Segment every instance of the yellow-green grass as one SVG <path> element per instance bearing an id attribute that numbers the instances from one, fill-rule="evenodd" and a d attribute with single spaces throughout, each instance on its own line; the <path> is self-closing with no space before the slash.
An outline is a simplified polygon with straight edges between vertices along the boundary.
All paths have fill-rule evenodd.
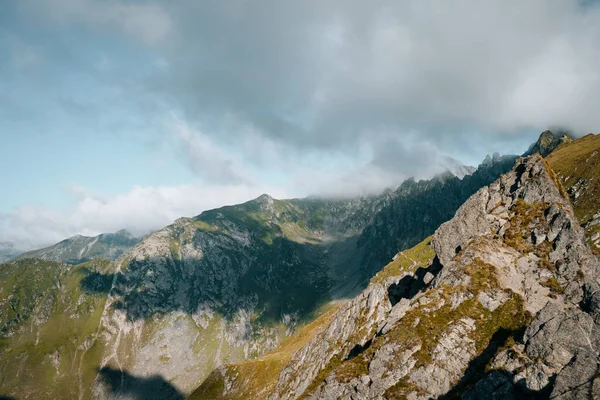
<path id="1" fill-rule="evenodd" d="M 435 253 L 431 245 L 432 236 L 430 236 L 412 248 L 398 253 L 397 258 L 388 264 L 371 279 L 371 283 L 383 283 L 387 277 L 398 276 L 404 273 L 413 273 L 420 267 L 425 267 L 429 266 L 435 257 Z"/>

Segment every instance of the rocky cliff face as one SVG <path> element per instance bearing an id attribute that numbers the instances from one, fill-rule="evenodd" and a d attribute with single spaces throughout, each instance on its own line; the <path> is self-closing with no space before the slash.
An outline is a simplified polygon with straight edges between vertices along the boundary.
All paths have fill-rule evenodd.
<path id="1" fill-rule="evenodd" d="M 101 364 L 139 376 L 159 372 L 184 393 L 189 393 L 217 366 L 254 358 L 274 348 L 300 325 L 319 316 L 321 306 L 364 286 L 375 270 L 364 265 L 381 265 L 380 256 L 367 259 L 362 256 L 373 250 L 382 236 L 383 247 L 391 233 L 399 240 L 392 248 L 420 241 L 451 215 L 467 196 L 508 168 L 506 159 L 496 158 L 461 180 L 451 176 L 439 177 L 432 181 L 408 182 L 396 192 L 388 192 L 381 196 L 346 201 L 311 199 L 277 201 L 265 195 L 242 205 L 212 210 L 192 219 L 184 218 L 145 239 L 120 261 L 114 284 L 109 294 L 109 305 L 102 321 L 103 340 L 108 347 Z M 400 209 L 399 215 L 419 219 L 409 223 L 401 218 L 384 219 L 383 215 Z M 98 381 L 96 393 L 98 398 L 106 397 L 106 386 Z M 384 252 L 388 260 L 397 250 Z M 422 218 L 427 218 L 426 224 L 417 230 Z M 363 235 L 366 227 L 371 227 L 368 235 Z"/>
<path id="2" fill-rule="evenodd" d="M 45 248 L 24 253 L 18 256 L 17 259 L 38 259 L 77 264 L 97 259 L 115 260 L 136 245 L 142 239 L 133 237 L 129 232 L 122 230 L 115 233 L 103 234 L 94 237 L 82 236 L 80 235 L 69 238 L 54 245 Z"/>
<path id="3" fill-rule="evenodd" d="M 357 240 L 357 251 L 352 255 L 361 267 L 362 282 L 366 282 L 386 264 L 398 251 L 411 248 L 433 233 L 442 223 L 451 219 L 458 208 L 474 193 L 482 187 L 489 185 L 501 175 L 511 169 L 517 157 L 494 154 L 492 157 L 488 156 L 474 172 L 460 179 L 448 174 L 438 176 L 431 180 L 421 181 L 407 180 L 396 190 L 395 195 L 374 218 L 372 223 L 367 226 Z"/>
<path id="4" fill-rule="evenodd" d="M 184 393 L 189 392 L 217 366 L 255 357 L 273 348 L 285 337 L 290 335 L 298 324 L 318 312 L 320 305 L 330 299 L 327 295 L 339 277 L 330 265 L 332 248 L 346 238 L 357 234 L 378 210 L 385 197 L 359 199 L 351 201 L 329 201 L 314 199 L 283 201 L 265 195 L 245 204 L 208 211 L 195 218 L 181 218 L 172 225 L 147 237 L 117 263 L 117 269 L 102 322 L 101 335 L 107 349 L 100 365 L 128 372 L 134 376 L 147 376 L 158 372 Z M 98 379 L 94 393 L 96 398 L 111 398 L 112 386 Z"/>
<path id="5" fill-rule="evenodd" d="M 461 396 L 467 398 L 519 398 L 530 396 L 561 398 L 596 398 L 600 331 L 595 321 L 598 311 L 598 263 L 588 247 L 565 192 L 554 173 L 540 155 L 518 160 L 514 169 L 472 196 L 457 212 L 454 218 L 440 227 L 431 240 L 398 255 L 397 259 L 380 272 L 360 295 L 340 308 L 326 325 L 302 348 L 294 354 L 280 374 L 268 399 L 385 399 L 398 398 L 421 399 Z M 244 377 L 225 375 L 222 380 L 230 384 L 214 398 L 235 398 L 235 384 Z"/>

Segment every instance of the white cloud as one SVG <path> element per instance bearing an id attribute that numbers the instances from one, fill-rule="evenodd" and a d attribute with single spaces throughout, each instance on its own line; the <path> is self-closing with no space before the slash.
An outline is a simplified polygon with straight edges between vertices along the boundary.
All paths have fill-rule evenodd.
<path id="1" fill-rule="evenodd" d="M 209 182 L 228 183 L 249 183 L 251 180 L 250 176 L 243 170 L 242 166 L 238 163 L 208 136 L 200 131 L 189 126 L 189 124 L 171 112 L 171 119 L 167 123 L 167 128 L 175 138 L 178 144 L 179 150 L 182 154 L 189 168 L 198 176 Z"/>
<path id="2" fill-rule="evenodd" d="M 189 184 L 191 185 L 150 187 L 135 186 L 129 192 L 109 197 L 95 195 L 80 187 L 73 187 L 73 193 L 77 196 L 75 208 L 64 212 L 46 208 L 31 206 L 21 207 L 8 214 L 0 215 L 0 242 L 12 242 L 19 250 L 28 250 L 52 244 L 76 234 L 95 235 L 105 232 L 113 232 L 124 228 L 136 235 L 142 235 L 161 228 L 171 223 L 176 219 L 183 216 L 194 216 L 206 210 L 229 204 L 237 204 L 254 198 L 266 192 L 278 197 L 287 197 L 285 192 L 280 189 L 269 187 L 252 187 L 245 185 L 223 185 Z"/>

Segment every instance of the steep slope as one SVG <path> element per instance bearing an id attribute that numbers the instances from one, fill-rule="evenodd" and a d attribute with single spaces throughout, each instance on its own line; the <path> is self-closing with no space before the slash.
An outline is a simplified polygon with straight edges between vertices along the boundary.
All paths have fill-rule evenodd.
<path id="1" fill-rule="evenodd" d="M 111 284 L 101 279 L 102 274 L 111 268 L 108 261 L 95 261 L 75 267 L 53 261 L 25 259 L 0 265 L 0 394 L 13 396 L 20 399 L 63 398 L 89 398 L 91 383 L 97 374 L 102 348 L 95 340 L 97 329 L 107 296 L 102 293 L 103 286 Z"/>
<path id="2" fill-rule="evenodd" d="M 17 259 L 36 259 L 49 260 L 73 264 L 77 264 L 89 261 L 93 259 L 100 259 L 115 260 L 138 243 L 141 239 L 133 237 L 130 233 L 125 230 L 121 230 L 111 234 L 101 234 L 94 237 L 82 236 L 80 235 L 69 238 L 49 247 L 24 253 L 18 256 Z"/>
<path id="3" fill-rule="evenodd" d="M 184 393 L 190 393 L 217 366 L 255 358 L 275 347 L 298 328 L 318 317 L 333 300 L 356 292 L 364 288 L 383 260 L 389 260 L 397 250 L 419 242 L 450 217 L 463 200 L 479 188 L 510 168 L 510 158 L 496 157 L 487 160 L 476 172 L 461 179 L 446 175 L 430 181 L 410 182 L 396 192 L 387 192 L 380 196 L 349 200 L 327 200 L 317 199 L 275 200 L 266 195 L 244 204 L 207 211 L 194 218 L 181 218 L 173 225 L 147 237 L 119 261 L 106 312 L 102 320 L 102 339 L 107 346 L 101 365 L 138 376 L 159 373 Z M 94 394 L 100 398 L 106 395 L 109 387 L 98 380 Z M 405 217 L 387 219 L 381 215 L 392 210 Z M 382 254 L 367 259 L 367 253 L 378 250 L 379 246 L 387 248 Z M 424 218 L 427 224 L 417 230 Z M 363 235 L 370 226 L 369 236 Z"/>
<path id="4" fill-rule="evenodd" d="M 433 236 L 410 251 L 403 252 L 373 279 L 369 287 L 353 300 L 340 307 L 329 323 L 295 354 L 281 372 L 269 399 L 319 398 L 386 399 L 401 398 L 422 399 L 442 397 L 487 398 L 519 398 L 532 395 L 557 398 L 596 398 L 599 336 L 595 318 L 598 311 L 598 263 L 587 246 L 568 200 L 555 175 L 540 156 L 517 161 L 514 169 L 489 186 L 479 191 L 461 206 L 452 220 L 442 225 Z M 258 398 L 238 395 L 248 383 L 239 370 L 222 369 L 221 379 L 208 380 L 195 394 L 198 399 L 204 393 L 216 394 L 215 398 Z"/>
<path id="5" fill-rule="evenodd" d="M 585 229 L 588 240 L 595 254 L 600 255 L 600 135 L 589 135 L 562 145 L 548 157 L 548 162 L 557 173 L 567 190 L 578 220 Z"/>

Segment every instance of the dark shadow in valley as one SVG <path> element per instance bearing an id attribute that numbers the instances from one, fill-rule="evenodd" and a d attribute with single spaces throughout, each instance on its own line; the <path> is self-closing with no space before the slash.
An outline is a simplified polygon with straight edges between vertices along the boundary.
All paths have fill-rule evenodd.
<path id="1" fill-rule="evenodd" d="M 515 331 L 501 328 L 493 334 L 488 344 L 481 354 L 472 360 L 470 362 L 463 376 L 455 386 L 446 394 L 438 397 L 438 400 L 445 400 L 466 398 L 469 399 L 509 398 L 518 400 L 533 399 L 548 399 L 553 386 L 553 379 L 546 387 L 539 391 L 532 391 L 518 385 L 514 385 L 511 372 L 501 370 L 489 370 L 487 368 L 500 348 L 504 347 L 511 338 L 518 342 L 521 341 L 524 333 L 524 328 Z"/>
<path id="2" fill-rule="evenodd" d="M 123 395 L 136 400 L 183 400 L 184 396 L 169 382 L 159 375 L 155 375 L 148 377 L 138 377 L 131 374 L 126 371 L 123 371 L 106 366 L 99 369 L 99 377 L 105 388 L 112 394 Z"/>
<path id="3" fill-rule="evenodd" d="M 11 396 L 6 396 L 0 395 L 0 400 L 16 400 L 16 398 Z"/>
<path id="4" fill-rule="evenodd" d="M 443 267 L 436 256 L 431 265 L 425 268 L 421 267 L 416 270 L 414 275 L 408 275 L 401 278 L 399 282 L 388 287 L 388 297 L 392 306 L 393 306 L 403 299 L 411 299 L 418 293 L 427 287 L 438 274 Z"/>

